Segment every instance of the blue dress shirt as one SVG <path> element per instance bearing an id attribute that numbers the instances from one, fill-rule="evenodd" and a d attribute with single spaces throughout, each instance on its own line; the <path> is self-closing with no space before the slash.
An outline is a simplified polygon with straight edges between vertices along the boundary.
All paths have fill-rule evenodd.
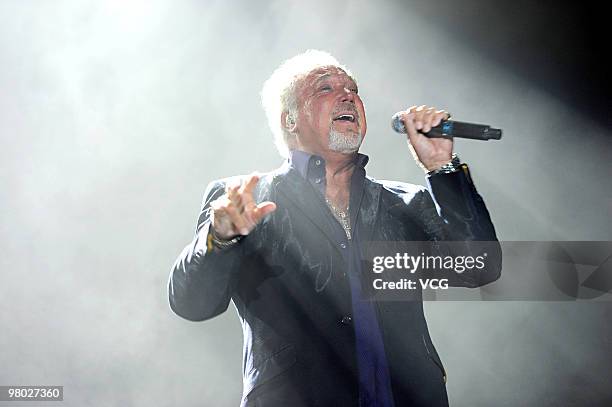
<path id="1" fill-rule="evenodd" d="M 351 292 L 353 316 L 345 317 L 347 323 L 352 323 L 355 333 L 357 356 L 357 364 L 359 372 L 359 407 L 394 407 L 389 371 L 383 341 L 379 326 L 374 302 L 364 299 L 362 293 L 361 276 L 363 272 L 361 258 L 361 243 L 357 226 L 357 220 L 365 176 L 365 166 L 369 160 L 368 156 L 358 153 L 355 158 L 355 166 L 351 181 L 349 210 L 350 214 L 351 236 L 349 241 L 343 228 L 328 208 L 329 220 L 334 226 L 336 243 L 342 248 L 343 257 L 348 267 L 348 275 Z M 326 180 L 325 162 L 323 158 L 298 150 L 294 150 L 290 152 L 289 165 L 293 168 L 305 179 L 325 198 Z"/>

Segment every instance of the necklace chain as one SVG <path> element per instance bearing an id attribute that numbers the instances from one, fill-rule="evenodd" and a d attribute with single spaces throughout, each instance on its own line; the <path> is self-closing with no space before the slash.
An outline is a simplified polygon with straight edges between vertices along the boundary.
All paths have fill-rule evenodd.
<path id="1" fill-rule="evenodd" d="M 337 208 L 331 203 L 329 199 L 325 198 L 327 204 L 335 218 L 336 218 L 344 230 L 348 240 L 352 239 L 349 213 L 349 206 L 347 206 L 346 210 L 341 210 Z"/>

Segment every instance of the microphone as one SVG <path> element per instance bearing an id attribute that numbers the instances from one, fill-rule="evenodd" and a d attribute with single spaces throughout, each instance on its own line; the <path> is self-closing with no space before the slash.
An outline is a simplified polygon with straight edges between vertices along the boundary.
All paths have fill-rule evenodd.
<path id="1" fill-rule="evenodd" d="M 432 127 L 430 131 L 426 133 L 420 133 L 430 138 L 462 138 L 487 141 L 490 139 L 499 140 L 502 136 L 502 129 L 493 128 L 488 125 L 463 122 L 451 120 L 446 120 L 441 122 L 438 126 Z M 398 133 L 407 134 L 407 131 L 401 118 L 401 115 L 406 112 L 396 112 L 392 118 L 392 129 Z"/>

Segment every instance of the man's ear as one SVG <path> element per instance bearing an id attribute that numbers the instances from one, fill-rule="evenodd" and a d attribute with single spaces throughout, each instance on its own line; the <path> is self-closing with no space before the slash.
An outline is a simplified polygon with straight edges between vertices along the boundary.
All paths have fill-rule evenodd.
<path id="1" fill-rule="evenodd" d="M 297 126 L 296 119 L 293 115 L 286 111 L 282 113 L 281 118 L 281 123 L 282 125 L 288 132 L 293 133 L 295 130 Z"/>

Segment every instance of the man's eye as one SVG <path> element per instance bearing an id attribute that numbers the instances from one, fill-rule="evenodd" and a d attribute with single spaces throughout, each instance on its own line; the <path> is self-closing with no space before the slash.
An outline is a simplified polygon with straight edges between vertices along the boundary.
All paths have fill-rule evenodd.
<path id="1" fill-rule="evenodd" d="M 331 86 L 327 85 L 323 86 L 320 89 L 320 91 L 327 91 L 332 90 Z"/>

